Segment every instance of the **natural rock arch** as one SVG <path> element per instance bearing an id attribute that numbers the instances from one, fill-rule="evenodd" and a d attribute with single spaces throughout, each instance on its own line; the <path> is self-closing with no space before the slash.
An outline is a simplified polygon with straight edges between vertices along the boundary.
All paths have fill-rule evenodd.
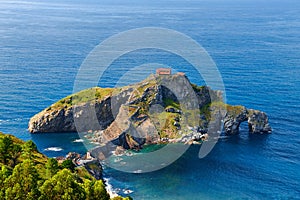
<path id="1" fill-rule="evenodd" d="M 249 132 L 252 133 L 267 133 L 271 132 L 271 128 L 268 122 L 268 118 L 266 114 L 263 112 L 257 110 L 249 109 L 244 108 L 246 107 L 240 106 L 238 110 L 227 109 L 227 112 L 224 119 L 224 131 L 227 135 L 231 135 L 238 134 L 239 132 L 239 128 L 241 123 L 247 121 L 248 123 Z"/>

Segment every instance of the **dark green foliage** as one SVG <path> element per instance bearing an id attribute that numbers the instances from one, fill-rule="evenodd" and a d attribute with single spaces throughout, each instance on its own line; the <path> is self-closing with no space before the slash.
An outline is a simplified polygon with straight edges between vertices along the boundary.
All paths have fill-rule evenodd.
<path id="1" fill-rule="evenodd" d="M 33 155 L 34 151 L 37 151 L 37 147 L 36 146 L 33 142 L 33 141 L 30 140 L 26 142 L 22 145 L 22 157 L 25 159 L 31 159 Z"/>
<path id="2" fill-rule="evenodd" d="M 25 142 L 23 146 L 24 150 L 30 151 L 28 150 L 33 151 L 37 151 L 37 147 L 33 141 L 32 140 L 28 140 L 30 141 Z"/>
<path id="3" fill-rule="evenodd" d="M 105 189 L 105 187 L 102 181 L 103 180 L 92 180 L 94 181 L 89 180 L 85 180 L 84 184 L 84 188 L 87 196 L 86 197 L 87 200 L 108 200 L 110 199 L 109 195 Z"/>
<path id="4" fill-rule="evenodd" d="M 208 87 L 206 86 L 199 86 L 195 84 L 191 84 L 191 85 L 195 92 L 199 92 L 203 90 L 208 90 Z"/>
<path id="5" fill-rule="evenodd" d="M 2 164 L 7 165 L 9 161 L 9 160 L 11 157 L 11 152 L 13 148 L 13 142 L 10 136 L 4 136 L 0 141 L 0 159 L 1 163 L 4 163 Z"/>
<path id="6" fill-rule="evenodd" d="M 5 135 L 5 136 L 0 138 L 0 162 L 11 167 L 14 167 L 18 162 L 18 158 L 20 157 L 21 153 L 22 150 L 21 145 L 18 144 L 13 142 L 12 137 L 10 136 Z"/>
<path id="7" fill-rule="evenodd" d="M 15 167 L 20 161 L 19 160 L 20 154 L 21 156 L 22 149 L 21 145 L 17 144 L 14 144 L 12 149 L 11 150 L 11 155 L 10 160 L 11 164 L 10 165 L 11 167 Z"/>
<path id="8" fill-rule="evenodd" d="M 102 181 L 101 180 L 97 180 L 89 174 L 84 167 L 78 167 L 75 171 L 75 166 L 71 160 L 65 160 L 60 166 L 55 158 L 47 158 L 38 152 L 36 146 L 32 141 L 24 142 L 10 135 L 5 135 L 0 132 L 0 200 L 85 200 L 109 200 L 110 198 Z M 81 176 L 82 173 L 85 176 Z"/>
<path id="9" fill-rule="evenodd" d="M 5 190 L 4 183 L 5 181 L 12 173 L 11 169 L 10 169 L 4 165 L 4 166 L 1 167 L 0 176 L 0 197 L 4 197 L 5 195 Z"/>
<path id="10" fill-rule="evenodd" d="M 53 177 L 58 171 L 59 170 L 59 166 L 57 160 L 54 158 L 49 158 L 45 166 L 46 168 L 46 176 L 49 178 Z"/>
<path id="11" fill-rule="evenodd" d="M 180 109 L 180 105 L 179 102 L 173 101 L 175 100 L 168 98 L 167 98 L 163 99 L 163 100 L 165 108 L 170 107 L 172 107 L 178 110 Z"/>
<path id="12" fill-rule="evenodd" d="M 43 185 L 40 187 L 41 195 L 38 199 L 41 200 L 67 200 L 71 199 L 78 200 L 84 200 L 85 198 L 85 193 L 83 188 L 76 180 L 75 176 L 67 169 L 64 169 L 60 171 L 50 179 L 45 181 Z"/>
<path id="13" fill-rule="evenodd" d="M 97 197 L 101 197 L 99 198 L 95 198 L 95 200 L 97 199 L 100 200 L 108 200 L 109 198 L 109 196 L 105 189 L 105 187 L 102 181 L 101 180 L 97 180 L 99 181 L 96 181 L 92 188 L 94 192 L 94 196 Z"/>
<path id="14" fill-rule="evenodd" d="M 71 160 L 67 159 L 69 160 L 64 160 L 61 165 L 61 168 L 66 169 L 68 169 L 72 171 L 73 172 L 75 168 L 75 166 L 73 162 L 71 161 L 73 160 Z"/>
<path id="15" fill-rule="evenodd" d="M 24 161 L 16 166 L 13 170 L 13 171 L 12 175 L 7 178 L 4 182 L 5 194 L 5 199 L 9 200 L 12 199 L 37 199 L 39 196 L 38 183 L 37 185 L 39 178 L 40 180 L 39 175 L 32 161 L 30 160 L 24 160 Z"/>

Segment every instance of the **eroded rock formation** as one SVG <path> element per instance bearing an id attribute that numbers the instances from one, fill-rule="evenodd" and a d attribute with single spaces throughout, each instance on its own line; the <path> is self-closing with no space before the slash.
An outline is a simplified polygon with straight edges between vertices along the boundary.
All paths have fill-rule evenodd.
<path id="1" fill-rule="evenodd" d="M 206 86 L 198 86 L 191 84 L 186 76 L 182 75 L 170 75 L 158 76 L 152 75 L 140 83 L 120 88 L 92 88 L 67 97 L 52 105 L 32 118 L 29 123 L 29 130 L 31 133 L 46 132 L 76 132 L 89 133 L 93 141 L 100 144 L 104 144 L 110 142 L 114 145 L 126 148 L 139 148 L 146 143 L 155 143 L 172 139 L 181 142 L 189 138 L 197 140 L 219 132 L 222 124 L 224 134 L 232 135 L 239 133 L 239 127 L 242 122 L 248 121 L 249 129 L 249 133 L 268 133 L 272 130 L 269 124 L 267 115 L 263 112 L 256 110 L 248 109 L 243 106 L 233 106 L 222 103 L 222 93 L 219 91 L 215 91 Z"/>
<path id="2" fill-rule="evenodd" d="M 249 132 L 252 133 L 269 133 L 271 132 L 271 128 L 268 122 L 268 118 L 266 114 L 263 112 L 256 110 L 251 109 L 247 109 L 243 106 L 239 106 L 238 110 L 239 111 L 234 113 L 228 110 L 224 119 L 224 129 L 225 133 L 231 135 L 240 133 L 239 132 L 239 127 L 241 123 L 246 121 L 248 122 Z"/>

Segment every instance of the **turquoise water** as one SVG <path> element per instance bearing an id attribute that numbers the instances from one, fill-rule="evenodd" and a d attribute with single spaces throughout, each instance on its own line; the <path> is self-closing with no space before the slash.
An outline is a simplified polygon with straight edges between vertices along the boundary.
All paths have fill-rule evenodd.
<path id="1" fill-rule="evenodd" d="M 15 1 L 1 0 L 0 5 L 0 131 L 11 133 L 24 140 L 34 139 L 40 151 L 50 156 L 59 156 L 71 151 L 85 152 L 84 146 L 78 140 L 77 134 L 56 134 L 30 135 L 27 131 L 27 123 L 31 116 L 63 97 L 72 93 L 75 76 L 83 60 L 94 47 L 109 36 L 129 29 L 150 26 L 169 28 L 185 33 L 200 43 L 208 52 L 216 63 L 222 75 L 226 90 L 227 102 L 233 104 L 242 104 L 248 107 L 266 111 L 270 118 L 270 123 L 274 130 L 272 135 L 259 135 L 249 136 L 243 124 L 240 135 L 219 141 L 211 153 L 203 159 L 198 158 L 199 145 L 192 146 L 179 160 L 166 168 L 156 172 L 144 174 L 126 174 L 106 168 L 106 175 L 115 189 L 120 188 L 120 195 L 127 189 L 132 190 L 131 196 L 137 199 L 291 199 L 300 199 L 300 156 L 299 152 L 300 90 L 300 5 L 298 1 L 231 1 L 165 1 L 158 3 L 152 3 L 148 1 L 102 1 L 98 3 L 94 1 L 50 1 Z M 99 86 L 114 86 L 123 71 L 127 71 L 130 67 L 144 63 L 157 62 L 170 65 L 179 71 L 184 71 L 194 83 L 203 83 L 198 74 L 182 59 L 172 54 L 151 50 L 144 50 L 126 55 L 114 62 L 101 80 Z"/>

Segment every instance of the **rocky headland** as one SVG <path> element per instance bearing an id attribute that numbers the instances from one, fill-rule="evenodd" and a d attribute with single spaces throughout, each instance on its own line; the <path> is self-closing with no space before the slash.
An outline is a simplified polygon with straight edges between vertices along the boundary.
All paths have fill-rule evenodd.
<path id="1" fill-rule="evenodd" d="M 145 144 L 152 144 L 171 141 L 182 142 L 200 141 L 208 138 L 217 136 L 222 133 L 228 135 L 234 135 L 239 133 L 239 127 L 242 122 L 248 122 L 249 133 L 271 133 L 271 128 L 269 124 L 267 115 L 262 111 L 245 108 L 244 106 L 234 106 L 223 103 L 222 92 L 213 90 L 206 86 L 198 86 L 190 83 L 189 79 L 183 74 L 176 74 L 174 75 L 151 75 L 146 79 L 139 83 L 119 88 L 91 88 L 69 96 L 57 102 L 31 118 L 29 124 L 29 132 L 34 133 L 57 132 L 77 132 L 84 133 L 86 137 L 102 146 L 109 143 L 118 147 L 129 149 L 139 149 Z"/>

